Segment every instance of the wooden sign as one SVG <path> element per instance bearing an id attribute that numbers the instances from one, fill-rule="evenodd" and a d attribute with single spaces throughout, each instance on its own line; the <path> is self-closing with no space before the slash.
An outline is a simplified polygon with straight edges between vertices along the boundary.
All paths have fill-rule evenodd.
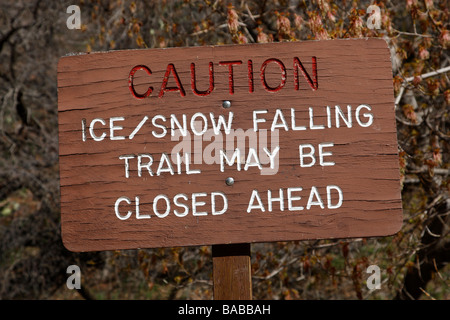
<path id="1" fill-rule="evenodd" d="M 58 91 L 62 235 L 65 246 L 71 251 L 86 251 L 335 238 L 383 236 L 398 232 L 402 222 L 402 212 L 390 53 L 384 40 L 378 39 L 341 40 L 182 48 L 116 51 L 61 57 L 58 67 Z"/>

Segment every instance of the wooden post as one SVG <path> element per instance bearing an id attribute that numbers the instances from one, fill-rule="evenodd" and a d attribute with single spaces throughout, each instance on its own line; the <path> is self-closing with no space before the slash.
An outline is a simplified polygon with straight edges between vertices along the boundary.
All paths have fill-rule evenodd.
<path id="1" fill-rule="evenodd" d="M 250 260 L 251 254 L 251 246 L 248 242 L 243 244 L 217 245 L 212 245 L 213 265 L 213 270 L 214 300 L 252 300 L 251 264 Z"/>

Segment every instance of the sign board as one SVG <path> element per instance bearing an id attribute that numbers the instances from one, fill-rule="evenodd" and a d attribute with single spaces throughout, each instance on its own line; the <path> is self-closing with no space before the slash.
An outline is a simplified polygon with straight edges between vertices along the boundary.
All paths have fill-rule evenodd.
<path id="1" fill-rule="evenodd" d="M 390 53 L 384 40 L 378 39 L 338 40 L 102 52 L 62 57 L 58 66 L 58 98 L 62 235 L 65 246 L 71 251 L 86 251 L 338 238 L 383 236 L 395 233 L 401 227 L 402 213 Z"/>

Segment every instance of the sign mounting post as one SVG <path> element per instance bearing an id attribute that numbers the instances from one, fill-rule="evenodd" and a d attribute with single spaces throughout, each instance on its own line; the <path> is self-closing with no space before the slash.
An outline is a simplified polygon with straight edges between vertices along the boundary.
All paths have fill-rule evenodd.
<path id="1" fill-rule="evenodd" d="M 213 273 L 214 299 L 219 300 L 252 300 L 251 260 L 251 246 L 248 242 L 247 244 L 212 245 L 213 265 Z"/>

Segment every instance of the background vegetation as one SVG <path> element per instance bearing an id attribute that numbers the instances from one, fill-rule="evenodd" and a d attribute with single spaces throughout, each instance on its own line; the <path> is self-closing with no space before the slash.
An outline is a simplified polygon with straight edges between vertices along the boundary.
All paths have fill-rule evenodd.
<path id="1" fill-rule="evenodd" d="M 449 175 L 450 105 L 449 74 L 450 57 L 449 6 L 447 0 L 365 1 L 282 1 L 249 0 L 235 1 L 208 0 L 178 1 L 83 0 L 69 1 L 14 0 L 0 2 L 0 299 L 41 299 L 78 298 L 115 299 L 212 299 L 212 260 L 210 247 L 172 248 L 100 252 L 75 254 L 64 249 L 60 235 L 56 67 L 59 57 L 71 52 L 145 48 L 190 46 L 365 37 L 381 37 L 388 41 L 392 54 L 398 132 L 399 164 L 402 180 L 404 223 L 400 233 L 387 238 L 273 243 L 256 244 L 252 246 L 253 293 L 255 299 L 449 299 L 450 223 Z M 81 268 L 83 291 L 66 289 L 66 267 L 75 263 Z M 373 263 L 381 267 L 382 281 L 380 290 L 368 291 L 366 268 Z M 82 24 L 81 30 L 68 30 L 66 8 L 73 4 L 80 5 Z M 382 27 L 375 31 L 367 27 L 367 7 L 374 3 L 381 9 Z"/>

